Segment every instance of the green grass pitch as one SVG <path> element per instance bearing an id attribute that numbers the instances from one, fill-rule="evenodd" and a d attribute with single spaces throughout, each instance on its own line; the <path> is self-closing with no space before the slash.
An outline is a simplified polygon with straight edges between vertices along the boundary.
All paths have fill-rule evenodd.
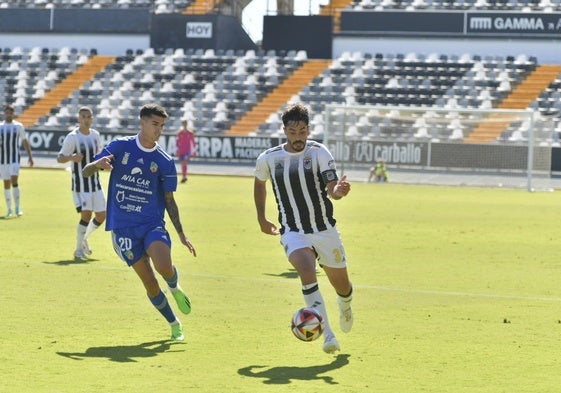
<path id="1" fill-rule="evenodd" d="M 94 252 L 89 262 L 75 263 L 72 258 L 78 216 L 72 207 L 69 172 L 60 170 L 22 169 L 20 180 L 24 217 L 0 220 L 0 391 L 17 393 L 142 392 L 379 392 L 398 393 L 421 392 L 557 392 L 561 384 L 561 253 L 560 240 L 561 193 L 530 193 L 518 190 L 412 186 L 354 183 L 350 196 L 334 203 L 355 289 L 355 325 L 349 334 L 340 333 L 334 293 L 323 274 L 318 278 L 342 352 L 329 356 L 321 351 L 321 342 L 303 343 L 293 337 L 289 327 L 292 313 L 303 305 L 299 282 L 284 256 L 278 238 L 260 234 L 253 206 L 253 179 L 240 177 L 194 176 L 175 193 L 184 226 L 199 255 L 195 259 L 182 247 L 172 229 L 174 260 L 180 270 L 180 281 L 192 298 L 193 313 L 181 317 L 186 335 L 185 343 L 169 343 L 169 327 L 148 301 L 139 279 L 113 253 L 109 234 L 99 229 L 89 240 Z M 271 194 L 268 217 L 277 218 Z M 6 212 L 2 197 L 0 211 Z"/>

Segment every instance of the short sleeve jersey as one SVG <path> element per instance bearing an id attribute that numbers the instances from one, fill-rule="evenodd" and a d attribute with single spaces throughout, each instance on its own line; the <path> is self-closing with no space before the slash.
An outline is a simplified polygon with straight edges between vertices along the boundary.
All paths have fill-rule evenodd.
<path id="1" fill-rule="evenodd" d="M 176 142 L 177 148 L 177 154 L 182 155 L 186 154 L 191 155 L 194 151 L 196 147 L 195 138 L 193 132 L 184 130 L 180 130 L 177 134 L 177 138 Z"/>
<path id="2" fill-rule="evenodd" d="M 91 129 L 88 135 L 83 134 L 76 126 L 65 138 L 59 153 L 65 156 L 69 156 L 75 153 L 81 153 L 83 157 L 80 163 L 72 162 L 71 168 L 72 170 L 72 191 L 79 192 L 94 192 L 102 189 L 97 171 L 93 176 L 86 178 L 82 177 L 82 171 L 83 167 L 93 161 L 95 155 L 101 151 L 102 145 L 100 134 L 97 130 Z"/>
<path id="3" fill-rule="evenodd" d="M 20 159 L 20 145 L 23 139 L 26 139 L 26 133 L 23 124 L 15 120 L 10 123 L 4 121 L 0 123 L 0 164 L 8 164 L 19 163 Z"/>
<path id="4" fill-rule="evenodd" d="M 271 180 L 279 212 L 279 222 L 281 226 L 281 233 L 288 231 L 303 233 L 315 233 L 335 226 L 336 221 L 333 217 L 333 206 L 327 194 L 326 184 L 337 179 L 335 162 L 331 154 L 323 144 L 313 141 L 308 141 L 304 151 L 296 153 L 290 153 L 285 150 L 284 145 L 271 148 L 260 154 L 256 161 L 255 176 L 262 181 Z"/>
<path id="5" fill-rule="evenodd" d="M 113 155 L 113 170 L 111 171 L 108 188 L 106 230 L 145 225 L 163 225 L 165 209 L 165 192 L 174 192 L 177 187 L 177 171 L 172 157 L 168 154 L 157 144 L 151 149 L 144 148 L 140 143 L 137 136 L 130 136 L 116 139 L 109 143 L 100 154 L 96 155 L 96 159 L 109 155 Z"/>

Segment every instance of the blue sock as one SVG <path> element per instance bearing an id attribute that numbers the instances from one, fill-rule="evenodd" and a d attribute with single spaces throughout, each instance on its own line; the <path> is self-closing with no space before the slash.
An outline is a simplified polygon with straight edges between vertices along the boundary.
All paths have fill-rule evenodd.
<path id="1" fill-rule="evenodd" d="M 149 297 L 150 301 L 154 306 L 164 317 L 168 322 L 168 323 L 172 323 L 176 321 L 176 317 L 168 302 L 166 296 L 161 290 L 156 297 L 151 298 Z"/>
<path id="2" fill-rule="evenodd" d="M 166 282 L 170 289 L 174 289 L 177 287 L 178 283 L 178 274 L 177 270 L 175 266 L 173 266 L 174 272 L 173 278 L 169 279 L 164 278 Z"/>

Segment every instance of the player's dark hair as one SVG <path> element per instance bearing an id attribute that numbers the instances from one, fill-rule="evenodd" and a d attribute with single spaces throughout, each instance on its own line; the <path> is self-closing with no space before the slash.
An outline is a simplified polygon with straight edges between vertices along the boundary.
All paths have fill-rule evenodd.
<path id="1" fill-rule="evenodd" d="M 162 106 L 152 103 L 151 104 L 147 104 L 142 107 L 140 113 L 140 118 L 149 117 L 153 115 L 165 118 L 168 118 L 169 116 L 166 111 Z"/>
<path id="2" fill-rule="evenodd" d="M 7 110 L 14 112 L 15 110 L 13 105 L 9 104 L 8 104 L 4 106 L 4 111 L 8 111 Z"/>
<path id="3" fill-rule="evenodd" d="M 309 125 L 309 112 L 307 107 L 300 103 L 292 105 L 286 109 L 282 116 L 282 122 L 285 127 L 291 122 L 303 122 L 307 125 Z"/>

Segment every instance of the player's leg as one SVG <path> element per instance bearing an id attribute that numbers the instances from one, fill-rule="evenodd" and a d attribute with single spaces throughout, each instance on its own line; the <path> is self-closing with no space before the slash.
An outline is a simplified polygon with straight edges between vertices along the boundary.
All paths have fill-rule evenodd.
<path id="1" fill-rule="evenodd" d="M 92 232 L 98 229 L 105 220 L 106 216 L 105 207 L 105 199 L 103 191 L 97 191 L 91 194 L 91 206 L 90 210 L 94 211 L 94 218 L 89 221 L 83 238 L 82 245 L 82 249 L 85 254 L 89 255 L 93 254 L 88 242 L 88 239 Z"/>
<path id="2" fill-rule="evenodd" d="M 174 313 L 158 283 L 148 257 L 145 252 L 143 239 L 140 234 L 135 232 L 135 228 L 126 228 L 112 231 L 112 239 L 113 247 L 118 256 L 130 266 L 132 267 L 140 279 L 144 286 L 149 300 L 158 311 L 168 322 L 171 328 L 171 340 L 183 340 L 182 326 Z"/>
<path id="3" fill-rule="evenodd" d="M 23 215 L 23 212 L 20 207 L 20 198 L 19 179 L 19 175 L 17 174 L 18 170 L 13 165 L 12 169 L 13 173 L 11 176 L 12 194 L 15 210 L 16 215 L 19 216 Z"/>
<path id="4" fill-rule="evenodd" d="M 337 301 L 340 312 L 340 327 L 343 332 L 348 332 L 351 330 L 354 320 L 351 306 L 353 291 L 352 285 L 349 279 L 347 269 L 346 267 L 342 268 L 335 268 L 326 266 L 322 266 L 331 284 L 335 288 L 337 295 Z"/>
<path id="5" fill-rule="evenodd" d="M 77 226 L 76 231 L 76 246 L 74 254 L 74 257 L 78 259 L 84 260 L 88 259 L 84 251 L 84 237 L 90 220 L 92 215 L 92 210 L 80 210 L 80 219 Z"/>
<path id="6" fill-rule="evenodd" d="M 181 168 L 182 178 L 181 182 L 183 183 L 187 181 L 187 159 L 185 155 L 181 155 L 180 158 L 180 164 Z"/>
<path id="7" fill-rule="evenodd" d="M 326 273 L 331 284 L 334 288 L 337 294 L 337 301 L 340 313 L 340 327 L 343 332 L 349 332 L 353 324 L 353 315 L 351 306 L 353 289 L 348 275 L 345 251 L 339 233 L 336 228 L 334 228 L 315 235 L 316 248 L 319 262 Z"/>
<path id="8" fill-rule="evenodd" d="M 171 258 L 171 242 L 169 238 L 169 233 L 160 227 L 150 233 L 146 238 L 145 244 L 148 244 L 147 253 L 151 259 L 157 272 L 163 277 L 177 303 L 178 307 L 182 313 L 187 314 L 191 313 L 191 303 L 189 298 L 179 284 L 178 279 L 178 273 L 177 269 L 173 264 Z"/>
<path id="9" fill-rule="evenodd" d="M 10 165 L 2 164 L 0 167 L 0 174 L 3 180 L 4 190 L 4 195 L 6 203 L 7 209 L 7 217 L 13 216 L 12 205 L 11 182 Z"/>
<path id="10" fill-rule="evenodd" d="M 11 183 L 10 179 L 3 181 L 4 185 L 4 192 L 5 200 L 7 208 L 7 217 L 9 217 L 13 216 L 12 203 Z"/>
<path id="11" fill-rule="evenodd" d="M 316 254 L 311 248 L 300 248 L 293 251 L 289 254 L 289 261 L 297 271 L 301 280 L 303 296 L 307 307 L 314 307 L 319 311 L 323 318 L 325 323 L 324 338 L 324 343 L 323 348 L 325 352 L 332 353 L 341 349 L 337 341 L 329 323 L 327 311 L 323 297 L 320 291 L 317 279 L 315 266 Z"/>
<path id="12" fill-rule="evenodd" d="M 147 255 L 143 255 L 139 260 L 132 265 L 134 270 L 141 280 L 146 290 L 149 300 L 167 321 L 171 327 L 171 340 L 182 341 L 184 338 L 181 324 L 177 319 L 165 295 L 159 285 Z"/>

